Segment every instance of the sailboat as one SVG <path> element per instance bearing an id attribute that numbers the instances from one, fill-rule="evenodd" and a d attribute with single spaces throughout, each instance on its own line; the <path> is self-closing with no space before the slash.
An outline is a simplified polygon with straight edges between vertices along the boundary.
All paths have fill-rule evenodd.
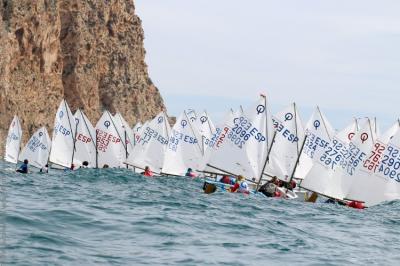
<path id="1" fill-rule="evenodd" d="M 277 132 L 265 172 L 269 176 L 277 176 L 278 179 L 287 182 L 292 178 L 292 174 L 297 166 L 298 160 L 304 140 L 305 135 L 304 132 L 303 124 L 295 103 L 293 103 L 272 117 L 273 122 L 276 132 Z"/>
<path id="2" fill-rule="evenodd" d="M 202 161 L 198 169 L 199 170 L 203 170 L 205 167 L 211 153 L 214 144 L 213 137 L 216 132 L 216 128 L 210 118 L 206 111 L 204 111 L 201 115 L 196 121 L 196 126 L 200 135 L 201 139 L 200 144 L 201 142 L 202 157 Z"/>
<path id="3" fill-rule="evenodd" d="M 329 166 L 332 166 L 335 162 L 337 163 L 333 167 L 334 171 L 331 180 L 331 185 L 327 188 L 326 192 L 328 196 L 330 195 L 334 196 L 333 198 L 344 200 L 360 200 L 355 198 L 350 199 L 347 195 L 352 186 L 359 175 L 364 175 L 365 171 L 363 168 L 364 161 L 374 145 L 376 138 L 375 132 L 372 127 L 370 119 L 366 118 L 358 121 L 358 130 L 348 145 L 340 149 L 336 146 L 334 151 L 338 151 L 343 156 L 339 157 L 334 155 L 333 152 L 329 153 L 324 153 L 327 155 L 324 161 L 326 165 L 329 161 Z M 329 159 L 335 160 L 330 163 Z"/>
<path id="4" fill-rule="evenodd" d="M 6 142 L 6 146 L 4 159 L 8 162 L 15 164 L 17 164 L 20 150 L 20 146 L 22 137 L 22 131 L 20 122 L 18 117 L 14 116 L 9 128 Z"/>
<path id="5" fill-rule="evenodd" d="M 143 130 L 140 134 L 140 139 L 137 143 L 132 152 L 126 160 L 126 164 L 136 167 L 140 169 L 144 169 L 147 165 L 155 173 L 161 173 L 162 168 L 164 163 L 165 153 L 171 133 L 171 128 L 169 124 L 168 119 L 164 111 L 161 112 L 143 128 Z"/>
<path id="6" fill-rule="evenodd" d="M 332 139 L 335 134 L 335 131 L 325 116 L 321 111 L 319 107 L 317 107 L 308 122 L 305 129 L 305 133 L 306 137 L 302 152 L 300 155 L 298 167 L 296 169 L 294 176 L 295 177 L 302 180 L 308 173 L 311 169 L 314 163 L 314 157 L 319 156 L 323 153 L 326 147 L 330 144 Z"/>
<path id="7" fill-rule="evenodd" d="M 122 162 L 125 162 L 131 152 L 133 151 L 135 139 L 134 141 L 134 133 L 132 129 L 131 129 L 129 125 L 119 112 L 114 117 L 116 124 L 117 130 L 122 139 L 125 144 L 125 145 L 122 156 L 124 158 Z"/>
<path id="8" fill-rule="evenodd" d="M 203 168 L 199 169 L 202 172 L 208 174 L 225 175 L 229 173 L 227 173 L 217 169 L 207 166 L 207 164 L 209 161 L 211 156 L 214 152 L 214 151 L 218 149 L 220 144 L 226 136 L 229 129 L 226 125 L 228 125 L 235 117 L 239 117 L 242 113 L 241 110 L 236 110 L 230 109 L 224 116 L 222 120 L 215 128 L 215 130 L 211 137 L 209 145 L 208 144 L 209 147 L 204 155 L 204 160 L 203 165 L 202 163 Z"/>
<path id="9" fill-rule="evenodd" d="M 126 167 L 123 163 L 125 159 L 126 144 L 124 143 L 123 138 L 117 128 L 117 124 L 114 118 L 109 111 L 104 111 L 103 114 L 99 120 L 96 125 L 97 160 L 97 164 L 100 169 L 106 166 L 106 165 L 111 168 L 117 168 Z"/>
<path id="10" fill-rule="evenodd" d="M 315 163 L 302 183 L 301 186 L 306 189 L 310 190 L 327 197 L 340 200 L 360 200 L 354 198 L 350 199 L 347 196 L 353 186 L 360 175 L 365 175 L 365 170 L 363 166 L 375 142 L 377 138 L 370 119 L 365 119 L 355 120 L 348 126 L 337 134 L 321 155 L 314 159 Z"/>
<path id="11" fill-rule="evenodd" d="M 248 180 L 254 183 L 258 182 L 265 167 L 266 158 L 272 141 L 272 136 L 274 133 L 273 124 L 265 96 L 260 96 L 259 100 L 253 105 L 244 111 L 242 115 L 240 112 L 229 120 L 225 122 L 221 135 L 218 139 L 207 165 L 208 171 L 216 170 L 235 175 L 242 175 Z"/>
<path id="12" fill-rule="evenodd" d="M 301 183 L 301 187 L 305 189 L 319 194 L 325 196 L 332 198 L 337 198 L 339 195 L 327 195 L 330 185 L 331 187 L 333 183 L 332 176 L 335 170 L 336 166 L 335 154 L 339 154 L 334 150 L 347 147 L 347 146 L 358 130 L 356 118 L 350 124 L 340 131 L 335 134 L 328 145 L 323 149 L 323 152 L 315 153 L 313 157 L 313 164 L 311 168 L 308 172 L 304 179 Z M 333 158 L 327 159 L 332 154 Z M 349 154 L 347 150 L 345 153 Z"/>
<path id="13" fill-rule="evenodd" d="M 189 167 L 195 171 L 199 169 L 203 160 L 203 153 L 200 142 L 201 138 L 198 129 L 194 122 L 197 120 L 191 120 L 185 111 L 177 120 L 172 129 L 165 156 L 162 172 L 164 174 L 180 176 L 184 176 Z"/>
<path id="14" fill-rule="evenodd" d="M 46 127 L 41 127 L 34 133 L 25 146 L 22 150 L 19 156 L 19 160 L 22 161 L 26 159 L 29 161 L 29 164 L 39 169 L 41 169 L 47 165 L 48 163 L 51 145 L 51 140 L 47 131 Z"/>
<path id="15" fill-rule="evenodd" d="M 390 129 L 375 140 L 371 149 L 358 172 L 350 189 L 347 193 L 346 198 L 355 199 L 365 202 L 365 206 L 372 206 L 385 201 L 400 199 L 400 148 L 400 132 L 399 121 L 397 121 Z"/>
<path id="16" fill-rule="evenodd" d="M 76 128 L 76 123 L 73 115 L 66 101 L 62 100 L 60 104 L 56 114 L 53 133 L 52 140 L 52 146 L 49 161 L 55 164 L 55 167 L 63 167 L 70 168 L 72 164 L 74 155 L 75 134 Z"/>
<path id="17" fill-rule="evenodd" d="M 81 166 L 84 161 L 87 161 L 90 168 L 96 167 L 96 133 L 95 129 L 89 120 L 83 112 L 79 108 L 75 113 L 74 117 L 76 126 L 75 141 L 74 147 L 75 147 L 73 162 L 74 165 Z"/>

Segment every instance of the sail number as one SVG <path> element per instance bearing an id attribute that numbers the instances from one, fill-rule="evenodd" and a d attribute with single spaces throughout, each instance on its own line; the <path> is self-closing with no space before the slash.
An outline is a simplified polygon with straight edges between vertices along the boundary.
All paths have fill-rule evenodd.
<path id="1" fill-rule="evenodd" d="M 96 129 L 97 135 L 97 148 L 99 151 L 106 152 L 107 149 L 110 143 L 117 143 L 121 142 L 121 139 L 106 132 L 99 129 Z"/>
<path id="2" fill-rule="evenodd" d="M 54 129 L 55 134 L 58 134 L 59 133 L 65 136 L 67 136 L 71 134 L 70 130 L 69 130 L 66 128 L 61 124 L 57 122 Z"/>
<path id="3" fill-rule="evenodd" d="M 327 141 L 318 136 L 312 132 L 310 131 L 306 131 L 307 138 L 303 149 L 303 153 L 304 153 L 311 158 L 314 158 L 315 153 L 317 149 L 323 150 L 324 149 L 329 145 L 329 141 Z"/>
<path id="4" fill-rule="evenodd" d="M 266 138 L 257 128 L 252 126 L 252 124 L 249 120 L 244 117 L 241 117 L 237 118 L 233 118 L 234 126 L 229 132 L 228 135 L 228 139 L 230 139 L 233 144 L 234 144 L 241 149 L 242 149 L 245 144 L 249 139 L 253 137 L 256 141 L 261 142 L 265 141 L 267 139 Z"/>
<path id="5" fill-rule="evenodd" d="M 146 127 L 146 128 L 142 135 L 140 142 L 144 145 L 149 142 L 152 138 L 154 139 L 163 145 L 166 145 L 168 142 L 169 141 L 165 138 L 155 130 L 149 127 Z"/>
<path id="6" fill-rule="evenodd" d="M 196 138 L 182 133 L 178 131 L 174 130 L 172 132 L 172 136 L 170 137 L 169 142 L 168 148 L 171 150 L 176 152 L 180 141 L 191 144 L 197 144 L 198 142 Z"/>
<path id="7" fill-rule="evenodd" d="M 293 143 L 297 142 L 299 140 L 297 136 L 296 136 L 297 134 L 292 133 L 289 129 L 285 127 L 285 125 L 277 120 L 273 118 L 273 125 L 277 132 L 279 133 L 286 139 L 290 142 Z M 287 120 L 289 120 L 288 118 Z"/>
<path id="8" fill-rule="evenodd" d="M 32 152 L 36 152 L 36 149 L 39 148 L 43 150 L 47 150 L 47 146 L 43 143 L 42 143 L 38 137 L 34 136 L 33 136 L 31 140 L 29 141 L 27 145 L 30 151 L 31 150 Z"/>
<path id="9" fill-rule="evenodd" d="M 20 139 L 19 138 L 13 131 L 9 136 L 8 134 L 8 141 L 7 139 L 8 143 L 12 141 L 16 141 Z"/>
<path id="10" fill-rule="evenodd" d="M 360 163 L 362 163 L 366 156 L 367 155 L 363 152 L 352 143 L 346 145 L 342 143 L 336 139 L 333 138 L 332 145 L 328 146 L 327 148 L 320 158 L 320 162 L 331 168 L 333 170 L 337 166 L 341 166 L 343 170 L 347 172 L 349 175 L 353 175 L 356 169 Z"/>
<path id="11" fill-rule="evenodd" d="M 383 152 L 384 152 L 386 148 L 385 145 L 382 144 L 378 142 L 376 143 L 375 144 L 373 149 L 371 152 L 370 156 L 365 161 L 363 165 L 366 169 L 375 173 L 379 166 L 382 158 Z"/>
<path id="12" fill-rule="evenodd" d="M 395 181 L 400 182 L 400 150 L 396 147 L 392 145 L 389 145 L 384 155 L 380 164 L 379 169 L 378 171 L 385 176 L 395 180 Z"/>

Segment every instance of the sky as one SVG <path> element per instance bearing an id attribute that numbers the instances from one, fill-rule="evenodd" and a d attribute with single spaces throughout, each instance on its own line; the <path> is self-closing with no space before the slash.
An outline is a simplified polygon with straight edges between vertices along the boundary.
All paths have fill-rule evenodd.
<path id="1" fill-rule="evenodd" d="M 257 100 L 260 93 L 267 94 L 273 112 L 277 112 L 292 102 L 296 102 L 305 124 L 314 109 L 318 105 L 336 129 L 340 129 L 350 122 L 353 117 L 376 117 L 383 130 L 393 124 L 400 114 L 400 0 L 342 0 L 328 1 L 306 0 L 251 0 L 247 1 L 229 0 L 135 0 L 136 12 L 142 20 L 145 36 L 146 61 L 151 78 L 161 92 L 170 115 L 177 116 L 185 109 L 206 110 L 217 123 L 229 109 L 249 106 Z"/>

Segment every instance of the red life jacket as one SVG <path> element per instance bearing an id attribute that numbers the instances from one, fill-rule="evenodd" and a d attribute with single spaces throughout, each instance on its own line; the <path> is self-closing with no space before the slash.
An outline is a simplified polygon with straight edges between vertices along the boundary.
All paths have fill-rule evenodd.
<path id="1" fill-rule="evenodd" d="M 364 209 L 365 207 L 363 203 L 358 201 L 352 201 L 348 203 L 347 206 L 352 208 L 359 209 Z"/>
<path id="2" fill-rule="evenodd" d="M 144 176 L 149 176 L 149 177 L 153 176 L 153 172 L 152 174 L 151 170 L 147 170 L 144 172 Z"/>

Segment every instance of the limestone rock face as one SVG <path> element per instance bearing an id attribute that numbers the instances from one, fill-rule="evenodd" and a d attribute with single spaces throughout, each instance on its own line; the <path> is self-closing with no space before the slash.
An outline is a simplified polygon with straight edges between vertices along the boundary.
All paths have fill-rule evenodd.
<path id="1" fill-rule="evenodd" d="M 135 15 L 133 0 L 0 0 L 0 139 L 3 144 L 14 113 L 20 117 L 23 128 L 25 141 L 39 126 L 46 125 L 51 135 L 56 110 L 60 101 L 65 98 L 73 111 L 80 107 L 87 115 L 94 125 L 104 109 L 109 109 L 112 113 L 121 112 L 130 124 L 149 119 L 165 108 L 161 95 L 149 77 L 144 59 L 145 51 L 143 44 L 144 35 L 140 18 Z M 0 150 L 3 154 L 4 145 L 0 143 Z"/>

